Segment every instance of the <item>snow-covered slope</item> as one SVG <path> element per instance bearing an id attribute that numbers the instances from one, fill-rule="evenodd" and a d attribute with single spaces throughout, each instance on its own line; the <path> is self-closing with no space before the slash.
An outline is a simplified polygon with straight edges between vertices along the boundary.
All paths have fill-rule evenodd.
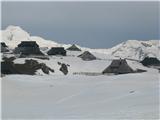
<path id="1" fill-rule="evenodd" d="M 151 72 L 136 74 L 132 74 L 113 76 L 82 76 L 72 75 L 62 76 L 58 75 L 40 76 L 18 75 L 9 75 L 4 77 L 2 81 L 2 118 L 5 119 L 52 119 L 69 120 L 73 119 L 90 120 L 96 119 L 97 120 L 101 119 L 106 120 L 132 120 L 141 120 L 139 119 L 148 120 L 159 120 L 159 113 L 158 109 L 159 103 L 158 99 L 159 93 L 158 74 L 155 70 Z"/>
<path id="2" fill-rule="evenodd" d="M 10 48 L 14 48 L 22 41 L 36 41 L 39 46 L 42 47 L 50 47 L 59 46 L 59 44 L 53 41 L 43 39 L 43 38 L 35 36 L 30 36 L 29 33 L 28 33 L 21 28 L 17 26 L 10 26 L 5 29 L 7 30 L 2 30 L 2 39 L 1 37 L 2 41 L 4 41 Z"/>
<path id="3" fill-rule="evenodd" d="M 160 59 L 160 52 L 159 54 L 160 48 L 160 40 L 139 41 L 137 40 L 129 40 L 127 41 L 122 43 L 117 45 L 117 46 L 107 49 L 94 49 L 86 48 L 79 46 L 83 51 L 87 50 L 94 53 L 106 54 L 106 56 L 110 58 L 115 57 L 128 58 L 132 59 L 141 60 L 145 57 L 147 56 L 158 57 L 156 58 Z M 40 37 L 34 36 L 30 36 L 29 33 L 28 33 L 21 28 L 17 26 L 10 26 L 5 29 L 7 30 L 2 30 L 2 35 L 1 40 L 5 42 L 10 48 L 14 48 L 22 41 L 36 41 L 39 45 L 41 47 L 49 47 L 47 48 L 58 46 L 62 46 L 66 48 L 70 46 L 68 43 L 68 45 L 64 44 L 60 44 L 50 40 L 46 40 Z"/>
<path id="4" fill-rule="evenodd" d="M 116 56 L 124 58 L 128 58 L 132 59 L 141 60 L 145 57 L 147 56 L 154 57 L 158 57 L 156 58 L 160 59 L 160 55 L 159 50 L 160 52 L 160 44 L 159 40 L 155 40 L 143 41 L 132 40 L 128 40 L 128 41 L 122 43 L 112 48 L 111 49 L 111 54 L 114 56 Z"/>

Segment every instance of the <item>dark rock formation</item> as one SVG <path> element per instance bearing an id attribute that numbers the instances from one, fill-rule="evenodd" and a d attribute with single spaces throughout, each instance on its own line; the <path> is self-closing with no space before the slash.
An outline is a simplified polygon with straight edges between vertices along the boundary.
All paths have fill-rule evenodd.
<path id="1" fill-rule="evenodd" d="M 17 69 L 14 69 L 14 65 L 12 64 L 14 64 L 13 60 L 17 59 L 14 57 L 7 58 L 5 57 L 2 59 L 5 60 L 1 62 L 1 74 L 14 74 L 19 73 L 15 70 Z"/>
<path id="2" fill-rule="evenodd" d="M 49 71 L 54 72 L 54 70 L 47 66 L 45 65 L 47 64 L 41 63 L 40 64 L 41 68 L 44 73 L 49 74 Z"/>
<path id="3" fill-rule="evenodd" d="M 61 62 L 57 62 L 58 65 L 61 65 Z"/>
<path id="4" fill-rule="evenodd" d="M 1 52 L 9 52 L 8 46 L 3 42 L 1 42 Z"/>
<path id="5" fill-rule="evenodd" d="M 135 73 L 137 73 L 148 72 L 146 70 L 138 69 L 136 69 Z"/>
<path id="6" fill-rule="evenodd" d="M 66 64 L 62 63 L 60 69 L 58 69 L 62 72 L 63 72 L 64 75 L 67 75 L 68 73 L 68 68 Z"/>
<path id="7" fill-rule="evenodd" d="M 12 61 L 16 58 L 11 57 L 13 58 L 6 58 L 2 59 L 5 61 L 1 62 L 1 73 L 4 74 L 24 74 L 33 75 L 35 74 L 37 70 L 41 69 L 45 74 L 49 74 L 49 71 L 54 72 L 54 70 L 47 66 L 43 63 L 39 63 L 35 60 L 31 59 L 27 60 L 26 59 L 24 64 L 16 64 Z"/>

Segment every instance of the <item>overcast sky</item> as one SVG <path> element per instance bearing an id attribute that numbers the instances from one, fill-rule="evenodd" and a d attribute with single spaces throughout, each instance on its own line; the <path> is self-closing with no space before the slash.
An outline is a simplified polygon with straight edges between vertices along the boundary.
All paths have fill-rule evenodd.
<path id="1" fill-rule="evenodd" d="M 60 43 L 68 43 L 72 44 L 73 43 L 78 44 L 82 46 L 94 48 L 106 48 L 111 47 L 117 44 L 130 39 L 145 40 L 156 39 L 160 39 L 158 35 L 159 34 L 158 27 L 159 27 L 158 20 L 158 2 L 2 2 L 2 29 L 4 29 L 9 25 L 17 25 L 21 27 L 32 35 L 40 36 L 46 39 L 53 40 Z"/>

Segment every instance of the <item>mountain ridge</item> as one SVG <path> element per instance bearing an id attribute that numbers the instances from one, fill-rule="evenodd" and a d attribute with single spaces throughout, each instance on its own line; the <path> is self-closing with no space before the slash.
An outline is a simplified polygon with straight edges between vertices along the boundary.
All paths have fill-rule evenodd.
<path id="1" fill-rule="evenodd" d="M 160 40 L 150 40 L 146 41 L 132 40 L 128 40 L 126 41 L 121 43 L 111 48 L 105 49 L 94 49 L 78 46 L 80 45 L 76 45 L 79 47 L 84 51 L 96 52 L 97 53 L 105 54 L 109 56 L 112 56 L 122 58 L 128 58 L 132 59 L 141 60 L 145 58 L 146 56 L 155 57 L 159 59 L 160 59 L 160 52 L 159 54 L 160 48 Z M 4 41 L 9 47 L 13 49 L 14 48 L 22 41 L 36 41 L 39 46 L 42 47 L 46 47 L 50 48 L 53 47 L 57 47 L 61 46 L 66 48 L 70 46 L 72 44 L 60 44 L 54 41 L 49 40 L 45 40 L 44 38 L 36 36 L 32 36 L 27 32 L 20 27 L 11 25 L 12 26 L 8 26 L 5 30 L 1 30 L 1 41 Z"/>

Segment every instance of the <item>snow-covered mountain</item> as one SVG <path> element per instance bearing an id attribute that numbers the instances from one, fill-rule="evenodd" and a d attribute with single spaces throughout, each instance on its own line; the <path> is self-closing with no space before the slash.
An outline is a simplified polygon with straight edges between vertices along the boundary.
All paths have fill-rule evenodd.
<path id="1" fill-rule="evenodd" d="M 1 40 L 5 42 L 10 48 L 14 48 L 22 41 L 36 41 L 39 46 L 42 47 L 50 47 L 59 46 L 59 44 L 53 41 L 43 39 L 43 38 L 36 36 L 29 36 L 31 35 L 18 26 L 10 26 L 8 27 L 4 30 L 2 30 L 2 38 Z"/>
<path id="2" fill-rule="evenodd" d="M 136 40 L 129 40 L 127 41 L 122 43 L 110 49 L 111 50 L 111 54 L 114 56 L 116 56 L 124 58 L 128 58 L 132 59 L 141 60 L 145 57 L 147 56 L 152 57 L 158 57 L 156 58 L 160 59 L 160 52 L 159 54 L 160 48 L 160 41 L 158 40 L 141 41 Z"/>
<path id="3" fill-rule="evenodd" d="M 137 41 L 139 40 L 129 40 L 127 41 L 117 45 L 114 47 L 107 49 L 93 49 L 81 47 L 79 46 L 82 50 L 88 50 L 88 51 L 97 53 L 106 54 L 106 56 L 111 57 L 117 57 L 133 59 L 140 60 L 147 56 L 158 57 L 156 58 L 160 59 L 160 52 L 159 54 L 160 48 L 160 40 L 139 41 Z M 34 36 L 29 36 L 31 35 L 18 26 L 10 26 L 3 30 L 2 29 L 2 34 L 1 41 L 4 41 L 9 47 L 13 49 L 14 48 L 22 41 L 36 41 L 39 45 L 41 47 L 46 47 L 50 48 L 51 47 L 62 46 L 66 48 L 71 45 L 67 44 L 69 45 L 64 44 L 60 44 L 51 40 L 46 40 L 40 37 Z"/>

